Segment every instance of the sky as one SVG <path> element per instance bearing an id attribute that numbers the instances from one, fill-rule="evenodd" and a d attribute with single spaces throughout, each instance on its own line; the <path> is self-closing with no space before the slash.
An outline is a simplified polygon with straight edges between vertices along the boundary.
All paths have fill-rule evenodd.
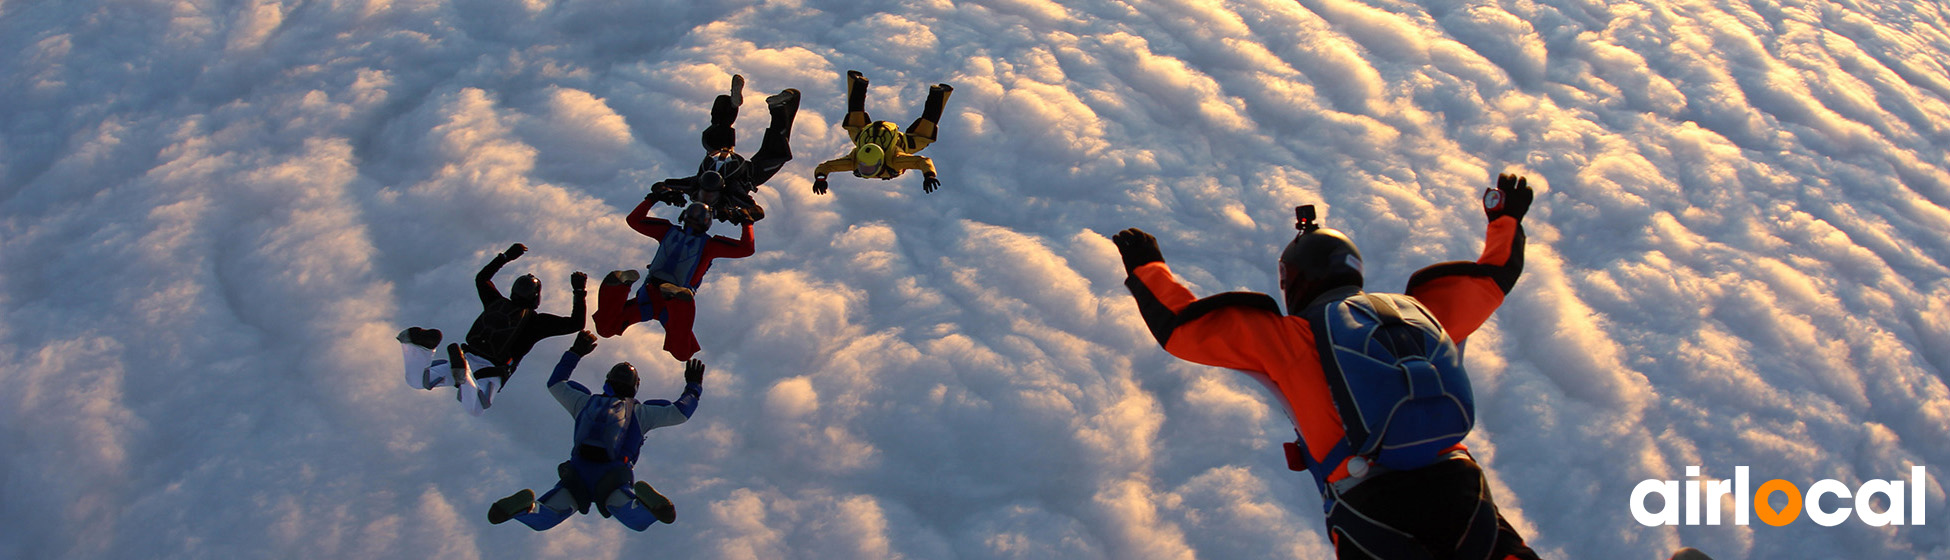
<path id="1" fill-rule="evenodd" d="M 922 0 L 907 2 L 584 0 L 0 0 L 0 525 L 0 558 L 1270 558 L 1330 556 L 1311 479 L 1286 470 L 1279 444 L 1293 433 L 1283 410 L 1248 376 L 1170 358 L 1143 327 L 1109 234 L 1133 226 L 1155 234 L 1172 269 L 1198 293 L 1277 290 L 1275 258 L 1292 234 L 1292 206 L 1311 203 L 1363 248 L 1370 290 L 1397 291 L 1420 266 L 1478 256 L 1484 231 L 1478 198 L 1500 172 L 1525 174 L 1536 191 L 1523 279 L 1466 350 L 1480 418 L 1469 440 L 1506 518 L 1547 558 L 1652 559 L 1689 545 L 1721 558 L 1950 558 L 1944 466 L 1950 465 L 1950 40 L 1944 3 L 1840 0 Z M 802 90 L 790 164 L 758 192 L 757 255 L 716 263 L 697 295 L 706 392 L 690 422 L 650 433 L 637 473 L 677 503 L 678 523 L 637 533 L 590 514 L 543 533 L 484 521 L 488 504 L 521 488 L 548 489 L 568 451 L 571 422 L 542 386 L 569 337 L 541 342 L 487 414 L 472 418 L 447 393 L 405 387 L 395 334 L 407 325 L 440 328 L 456 339 L 479 311 L 471 275 L 511 242 L 531 249 L 497 278 L 539 275 L 545 312 L 568 314 L 570 274 L 643 267 L 657 247 L 621 220 L 655 181 L 694 171 L 711 101 L 737 73 L 747 77 L 739 150 L 756 150 L 768 93 Z M 1741 465 L 1759 482 L 1906 480 L 1912 465 L 1926 465 L 1926 525 L 1640 526 L 1630 496 L 1640 481 L 1727 478 Z M 835 176 L 827 196 L 810 192 L 812 166 L 844 153 L 844 71 L 868 75 L 870 114 L 905 126 L 935 82 L 955 86 L 932 155 L 944 187 L 925 195 L 916 175 L 885 182 Z M 683 367 L 661 351 L 661 328 L 645 324 L 603 342 L 576 376 L 586 384 L 617 360 L 638 365 L 646 398 L 675 398 Z"/>

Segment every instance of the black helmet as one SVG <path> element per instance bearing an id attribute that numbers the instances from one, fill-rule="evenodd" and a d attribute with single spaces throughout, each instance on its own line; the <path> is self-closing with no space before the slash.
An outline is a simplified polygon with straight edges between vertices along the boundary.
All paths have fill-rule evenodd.
<path id="1" fill-rule="evenodd" d="M 605 389 L 607 393 L 617 397 L 632 398 L 636 395 L 639 382 L 638 373 L 630 362 L 620 362 L 613 366 L 605 378 Z"/>
<path id="2" fill-rule="evenodd" d="M 708 191 L 718 191 L 724 188 L 725 182 L 723 175 L 719 172 L 714 170 L 704 172 L 699 174 L 697 182 L 701 190 Z"/>
<path id="3" fill-rule="evenodd" d="M 682 211 L 679 221 L 683 227 L 695 233 L 701 233 L 708 229 L 713 218 L 713 209 L 708 205 L 702 202 L 693 202 Z"/>
<path id="4" fill-rule="evenodd" d="M 525 274 L 514 281 L 509 296 L 512 301 L 523 307 L 534 309 L 538 307 L 541 290 L 539 279 L 532 274 Z"/>
<path id="5" fill-rule="evenodd" d="M 1326 292 L 1343 287 L 1361 288 L 1364 282 L 1362 270 L 1362 258 L 1356 245 L 1343 233 L 1331 228 L 1322 228 L 1315 222 L 1313 207 L 1309 205 L 1296 208 L 1300 233 L 1286 246 L 1279 260 L 1281 287 L 1286 298 L 1287 313 L 1295 314 Z"/>

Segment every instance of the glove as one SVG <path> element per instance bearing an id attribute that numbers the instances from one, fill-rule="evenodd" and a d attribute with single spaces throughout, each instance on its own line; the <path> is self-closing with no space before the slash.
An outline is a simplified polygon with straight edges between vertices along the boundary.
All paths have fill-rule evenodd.
<path id="1" fill-rule="evenodd" d="M 828 185 L 826 177 L 822 176 L 816 176 L 812 186 L 814 194 L 822 195 L 828 193 Z"/>
<path id="2" fill-rule="evenodd" d="M 707 366 L 699 359 L 691 359 L 687 363 L 684 375 L 686 384 L 696 384 L 701 385 L 702 379 Z"/>
<path id="3" fill-rule="evenodd" d="M 728 222 L 733 224 L 740 225 L 751 223 L 753 221 L 750 214 L 749 210 L 742 208 L 730 208 L 727 212 L 729 218 Z"/>
<path id="4" fill-rule="evenodd" d="M 653 184 L 649 192 L 645 195 L 644 200 L 656 200 L 661 201 L 666 200 L 666 196 L 669 191 L 669 189 L 664 182 L 660 181 Z"/>
<path id="5" fill-rule="evenodd" d="M 924 174 L 924 181 L 923 183 L 924 193 L 930 193 L 930 194 L 940 187 L 940 181 L 937 179 L 935 174 L 929 173 L 931 174 Z"/>
<path id="6" fill-rule="evenodd" d="M 573 290 L 579 292 L 586 291 L 587 274 L 581 271 L 575 271 L 571 276 L 571 285 Z"/>
<path id="7" fill-rule="evenodd" d="M 1148 233 L 1136 228 L 1130 228 L 1113 235 L 1112 240 L 1119 250 L 1125 267 L 1128 274 L 1143 265 L 1164 260 L 1158 247 L 1156 239 Z"/>
<path id="8" fill-rule="evenodd" d="M 597 337 L 587 330 L 583 330 L 577 336 L 570 348 L 571 352 L 583 357 L 585 357 L 595 350 Z"/>
<path id="9" fill-rule="evenodd" d="M 1526 177 L 1510 174 L 1500 174 L 1495 188 L 1487 190 L 1484 196 L 1484 208 L 1489 221 L 1493 221 L 1502 216 L 1508 216 L 1521 220 L 1526 213 L 1534 198 L 1534 191 L 1528 186 Z"/>
<path id="10" fill-rule="evenodd" d="M 514 243 L 506 250 L 502 254 L 505 260 L 512 261 L 521 257 L 528 250 L 522 243 Z"/>

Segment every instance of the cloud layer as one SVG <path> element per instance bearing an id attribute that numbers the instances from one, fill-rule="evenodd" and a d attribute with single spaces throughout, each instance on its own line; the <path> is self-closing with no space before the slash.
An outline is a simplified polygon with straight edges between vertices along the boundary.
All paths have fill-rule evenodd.
<path id="1" fill-rule="evenodd" d="M 618 557 L 660 553 L 707 557 L 1251 558 L 1328 556 L 1312 482 L 1286 470 L 1276 445 L 1291 433 L 1281 408 L 1241 375 L 1177 362 L 1156 348 L 1130 303 L 1109 233 L 1137 225 L 1157 235 L 1173 268 L 1200 292 L 1276 289 L 1272 260 L 1291 234 L 1291 206 L 1312 202 L 1364 247 L 1374 289 L 1398 289 L 1420 265 L 1476 256 L 1483 232 L 1476 197 L 1498 172 L 1524 172 L 1539 189 L 1525 278 L 1469 348 L 1483 420 L 1472 440 L 1505 513 L 1547 557 L 1649 558 L 1689 544 L 1723 557 L 1942 557 L 1950 541 L 1928 527 L 1639 527 L 1627 499 L 1640 479 L 1680 479 L 1687 464 L 1728 479 L 1735 465 L 1798 483 L 1901 478 L 1913 463 L 1932 466 L 1927 507 L 1947 512 L 1939 465 L 1950 465 L 1950 267 L 1950 72 L 1944 10 L 1927 4 L 1507 1 L 1201 0 L 851 3 L 474 0 L 254 1 L 143 0 L 105 5 L 0 1 L 0 350 L 0 557 Z M 486 504 L 519 488 L 550 486 L 571 424 L 540 387 L 567 339 L 544 341 L 487 416 L 471 419 L 445 394 L 401 387 L 392 334 L 411 324 L 462 333 L 476 311 L 470 276 L 509 242 L 532 248 L 503 274 L 542 277 L 545 311 L 567 313 L 569 273 L 642 267 L 656 248 L 620 220 L 654 181 L 692 170 L 711 101 L 737 72 L 749 79 L 739 145 L 754 151 L 764 124 L 762 97 L 789 86 L 805 92 L 789 166 L 757 195 L 771 213 L 757 228 L 758 255 L 717 264 L 700 292 L 698 332 L 712 370 L 695 420 L 651 435 L 639 473 L 677 501 L 681 521 L 640 535 L 593 516 L 541 533 L 483 523 Z M 810 166 L 843 152 L 843 71 L 866 72 L 873 116 L 906 125 L 934 82 L 956 86 L 933 155 L 945 188 L 924 196 L 915 177 L 883 182 L 834 177 L 830 196 L 810 194 Z M 647 324 L 601 344 L 591 363 L 636 362 L 648 396 L 675 395 L 682 368 L 661 352 L 661 329 Z"/>

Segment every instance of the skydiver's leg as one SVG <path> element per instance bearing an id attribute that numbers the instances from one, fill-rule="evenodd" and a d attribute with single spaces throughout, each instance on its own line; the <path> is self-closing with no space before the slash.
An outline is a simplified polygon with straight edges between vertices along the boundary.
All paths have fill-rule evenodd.
<path id="1" fill-rule="evenodd" d="M 789 144 L 791 130 L 800 100 L 800 92 L 795 89 L 787 89 L 776 95 L 767 98 L 772 118 L 771 124 L 766 130 L 760 148 L 748 162 L 752 167 L 747 172 L 752 186 L 760 185 L 772 178 L 792 157 Z"/>
<path id="2" fill-rule="evenodd" d="M 739 75 L 733 75 L 730 95 L 720 95 L 715 98 L 711 114 L 711 125 L 702 132 L 702 143 L 707 153 L 723 148 L 729 148 L 735 146 L 735 131 L 733 126 L 738 114 L 738 110 L 742 103 L 744 79 Z"/>
<path id="3" fill-rule="evenodd" d="M 869 82 L 862 73 L 850 69 L 847 73 L 847 106 L 849 112 L 865 112 L 865 97 Z"/>
<path id="4" fill-rule="evenodd" d="M 446 360 L 434 358 L 441 336 L 438 330 L 413 327 L 399 333 L 398 338 L 402 344 L 405 369 L 405 378 L 409 386 L 418 389 L 429 390 L 445 384 L 451 372 Z"/>
<path id="5" fill-rule="evenodd" d="M 616 489 L 607 499 L 607 507 L 612 516 L 629 528 L 638 531 L 643 531 L 653 524 L 660 521 L 667 523 L 674 521 L 675 509 L 668 499 L 653 489 L 646 482 L 636 481 L 632 487 Z"/>
<path id="6" fill-rule="evenodd" d="M 597 334 L 602 337 L 612 337 L 622 334 L 630 324 L 637 322 L 641 315 L 637 307 L 637 301 L 628 299 L 629 288 L 641 274 L 633 270 L 613 271 L 605 276 L 599 288 L 597 311 L 593 315 Z"/>
<path id="7" fill-rule="evenodd" d="M 534 502 L 526 512 L 514 515 L 513 519 L 521 522 L 536 531 L 543 531 L 558 525 L 576 511 L 573 501 L 559 484 Z"/>
<path id="8" fill-rule="evenodd" d="M 936 140 L 938 136 L 938 126 L 946 103 L 954 88 L 946 84 L 938 84 L 931 87 L 923 115 L 909 126 L 904 133 L 907 139 L 909 153 L 918 153 Z"/>
<path id="9" fill-rule="evenodd" d="M 860 72 L 848 70 L 847 101 L 848 111 L 842 122 L 843 128 L 848 132 L 849 136 L 857 142 L 861 131 L 864 127 L 872 122 L 865 108 L 865 98 L 868 82 Z"/>
<path id="10" fill-rule="evenodd" d="M 1353 534 L 1373 537 L 1362 545 L 1368 548 L 1406 546 L 1433 552 L 1438 557 L 1536 558 L 1537 554 L 1525 545 L 1521 536 L 1505 522 L 1495 506 L 1479 465 L 1468 459 L 1450 459 L 1416 470 L 1384 473 L 1347 491 L 1329 515 L 1330 530 L 1343 532 L 1338 554 L 1342 558 L 1363 558 L 1356 547 L 1346 542 Z M 1385 527 L 1388 531 L 1375 531 L 1376 526 Z"/>
<path id="11" fill-rule="evenodd" d="M 639 295 L 640 300 L 650 302 L 643 307 L 645 321 L 656 320 L 663 324 L 665 332 L 664 349 L 679 361 L 686 361 L 700 349 L 692 332 L 695 315 L 695 307 L 692 290 L 666 282 L 647 281 Z M 652 288 L 654 282 L 657 286 Z"/>
<path id="12" fill-rule="evenodd" d="M 480 416 L 486 408 L 491 407 L 493 397 L 505 383 L 504 374 L 497 367 L 483 358 L 462 352 L 457 344 L 448 344 L 449 366 L 458 365 L 452 368 L 457 381 L 458 400 L 471 415 Z M 482 372 L 485 376 L 477 380 L 475 372 Z"/>
<path id="13" fill-rule="evenodd" d="M 688 361 L 700 348 L 693 332 L 696 310 L 692 290 L 670 284 L 666 284 L 660 288 L 665 310 L 664 318 L 665 336 L 664 349 L 679 361 Z"/>

